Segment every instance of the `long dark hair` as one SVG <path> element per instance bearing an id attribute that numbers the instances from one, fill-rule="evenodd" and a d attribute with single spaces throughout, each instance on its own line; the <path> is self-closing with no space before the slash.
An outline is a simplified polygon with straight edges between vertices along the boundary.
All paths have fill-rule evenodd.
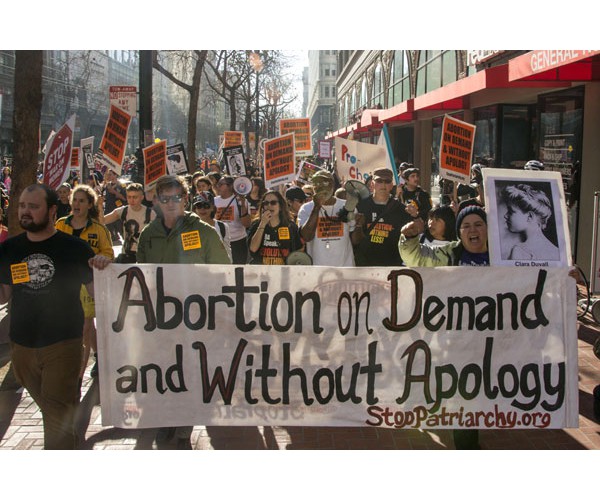
<path id="1" fill-rule="evenodd" d="M 291 219 L 287 203 L 283 196 L 277 191 L 273 190 L 267 190 L 263 195 L 260 201 L 259 208 L 259 213 L 262 217 L 263 209 L 263 204 L 265 199 L 267 195 L 272 195 L 276 197 L 278 201 L 280 208 L 279 218 L 281 225 L 288 226 Z"/>

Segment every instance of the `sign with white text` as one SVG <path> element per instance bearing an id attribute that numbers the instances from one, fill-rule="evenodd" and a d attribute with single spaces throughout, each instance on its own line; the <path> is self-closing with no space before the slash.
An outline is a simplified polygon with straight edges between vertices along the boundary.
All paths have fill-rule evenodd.
<path id="1" fill-rule="evenodd" d="M 125 428 L 140 428 L 193 425 L 276 426 L 363 426 L 430 429 L 551 428 L 578 427 L 578 379 L 575 286 L 565 269 L 463 268 L 334 268 L 314 266 L 157 265 L 112 265 L 94 274 L 100 367 L 102 424 Z"/>
<path id="2" fill-rule="evenodd" d="M 57 189 L 68 178 L 70 169 L 72 149 L 73 147 L 73 136 L 75 125 L 75 115 L 72 115 L 66 123 L 53 135 L 45 155 L 43 169 L 43 182 L 53 189 Z"/>

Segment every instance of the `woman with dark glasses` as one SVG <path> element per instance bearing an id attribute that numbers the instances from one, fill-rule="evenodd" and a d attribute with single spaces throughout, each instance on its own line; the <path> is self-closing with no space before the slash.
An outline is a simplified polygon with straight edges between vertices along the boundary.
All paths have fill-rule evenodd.
<path id="1" fill-rule="evenodd" d="M 303 244 L 300 237 L 298 226 L 291 220 L 286 200 L 278 191 L 269 190 L 262 197 L 259 208 L 259 218 L 250 226 L 248 237 L 250 255 L 252 264 L 267 265 L 284 265 L 289 254 L 302 248 Z"/>
<path id="2" fill-rule="evenodd" d="M 230 240 L 230 232 L 229 225 L 223 221 L 215 220 L 214 216 L 216 212 L 216 208 L 214 202 L 214 195 L 209 191 L 199 191 L 193 200 L 193 212 L 200 217 L 200 219 L 215 228 L 225 247 L 230 259 L 232 259 Z"/>

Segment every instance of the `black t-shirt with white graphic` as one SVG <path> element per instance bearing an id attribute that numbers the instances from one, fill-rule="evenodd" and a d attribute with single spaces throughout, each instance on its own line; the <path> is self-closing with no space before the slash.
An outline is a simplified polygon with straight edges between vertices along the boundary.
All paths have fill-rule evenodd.
<path id="1" fill-rule="evenodd" d="M 93 273 L 88 263 L 88 259 L 94 256 L 94 252 L 86 241 L 58 231 L 52 237 L 40 242 L 33 242 L 28 240 L 26 233 L 10 238 L 0 246 L 0 283 L 12 286 L 12 296 L 10 322 L 10 337 L 13 342 L 26 347 L 36 348 L 48 346 L 60 341 L 81 337 L 84 318 L 80 300 L 81 285 L 92 281 Z"/>

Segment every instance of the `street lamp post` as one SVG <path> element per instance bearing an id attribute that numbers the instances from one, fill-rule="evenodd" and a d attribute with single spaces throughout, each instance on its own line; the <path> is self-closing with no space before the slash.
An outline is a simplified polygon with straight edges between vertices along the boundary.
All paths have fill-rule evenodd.
<path id="1" fill-rule="evenodd" d="M 249 58 L 249 62 L 253 69 L 256 74 L 256 83 L 255 87 L 256 97 L 256 111 L 255 134 L 255 153 L 258 153 L 259 135 L 259 109 L 260 105 L 259 84 L 259 73 L 263 70 L 264 66 L 261 56 L 260 51 L 255 50 L 250 53 Z"/>

